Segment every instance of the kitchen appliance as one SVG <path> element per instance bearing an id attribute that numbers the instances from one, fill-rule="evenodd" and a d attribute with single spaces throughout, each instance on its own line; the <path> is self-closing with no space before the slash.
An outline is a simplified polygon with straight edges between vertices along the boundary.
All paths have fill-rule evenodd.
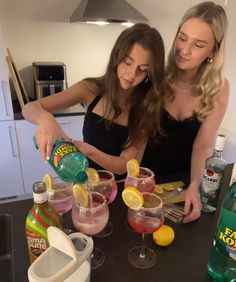
<path id="1" fill-rule="evenodd" d="M 64 90 L 68 87 L 67 84 L 66 67 L 64 63 L 60 62 L 34 62 L 32 63 L 33 69 L 33 76 L 36 95 L 36 99 L 39 99 L 59 92 Z"/>
<path id="2" fill-rule="evenodd" d="M 131 23 L 144 22 L 148 22 L 148 19 L 141 13 L 125 0 L 81 0 L 78 6 L 71 16 L 69 20 L 71 22 L 85 22 L 89 23 L 93 22 L 93 23 L 97 22 L 112 23 Z"/>
<path id="3" fill-rule="evenodd" d="M 93 250 L 93 242 L 92 238 L 82 233 L 76 232 L 71 234 L 67 236 L 64 232 L 56 227 L 50 226 L 47 230 L 48 238 L 50 246 L 47 250 L 40 255 L 31 265 L 28 270 L 28 277 L 30 282 L 38 282 L 42 281 L 53 282 L 89 282 L 90 280 L 91 265 L 90 264 L 91 258 L 91 254 Z"/>

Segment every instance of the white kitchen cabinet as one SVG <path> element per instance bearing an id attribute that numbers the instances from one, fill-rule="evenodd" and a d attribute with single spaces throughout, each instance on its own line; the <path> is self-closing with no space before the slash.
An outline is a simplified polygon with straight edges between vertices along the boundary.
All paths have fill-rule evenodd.
<path id="1" fill-rule="evenodd" d="M 19 157 L 19 153 L 16 135 L 15 121 L 0 121 L 0 146 L 1 150 L 0 163 L 0 198 L 13 196 L 22 194 L 24 193 L 22 177 L 20 162 Z"/>
<path id="2" fill-rule="evenodd" d="M 55 176 L 55 172 L 52 169 L 49 164 L 45 164 L 41 157 L 40 153 L 35 149 L 33 142 L 33 136 L 35 135 L 36 127 L 35 125 L 25 120 L 16 120 L 17 135 L 19 147 L 21 164 L 25 193 L 32 193 L 32 184 L 37 181 L 42 180 L 45 173 L 49 173 Z M 58 122 L 64 130 L 70 137 L 74 139 L 78 139 L 82 140 L 82 129 L 84 117 L 83 115 L 74 116 L 58 117 L 56 118 Z"/>

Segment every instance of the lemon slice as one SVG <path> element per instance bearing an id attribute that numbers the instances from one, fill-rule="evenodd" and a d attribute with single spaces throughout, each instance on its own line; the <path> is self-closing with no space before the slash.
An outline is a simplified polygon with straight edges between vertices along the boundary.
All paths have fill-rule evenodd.
<path id="1" fill-rule="evenodd" d="M 88 167 L 90 168 L 87 168 L 86 172 L 88 177 L 88 182 L 98 182 L 99 180 L 99 175 L 96 169 L 92 168 Z"/>
<path id="2" fill-rule="evenodd" d="M 123 190 L 122 194 L 122 198 L 126 205 L 130 208 L 136 210 L 140 209 L 143 205 L 144 203 L 144 199 L 140 191 L 134 187 L 127 187 Z"/>
<path id="3" fill-rule="evenodd" d="M 48 173 L 46 173 L 43 178 L 43 182 L 45 183 L 47 189 L 48 189 L 52 190 L 53 186 L 53 177 Z"/>
<path id="4" fill-rule="evenodd" d="M 76 201 L 81 207 L 87 207 L 88 205 L 88 193 L 84 185 L 82 184 L 74 184 L 73 187 L 73 194 Z"/>
<path id="5" fill-rule="evenodd" d="M 165 183 L 167 184 L 163 184 L 162 187 L 163 189 L 167 191 L 171 191 L 176 189 L 177 188 L 170 183 Z"/>
<path id="6" fill-rule="evenodd" d="M 155 193 L 159 195 L 159 194 L 163 194 L 164 191 L 162 187 L 158 185 L 155 185 L 154 192 Z"/>
<path id="7" fill-rule="evenodd" d="M 139 175 L 139 171 L 140 169 L 138 161 L 135 159 L 130 159 L 127 163 L 126 165 L 128 176 L 133 177 L 137 177 Z"/>

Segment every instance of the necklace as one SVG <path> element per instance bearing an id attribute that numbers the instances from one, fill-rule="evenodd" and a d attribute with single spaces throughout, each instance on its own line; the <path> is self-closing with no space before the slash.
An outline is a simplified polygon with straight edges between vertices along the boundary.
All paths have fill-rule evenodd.
<path id="1" fill-rule="evenodd" d="M 192 83 L 185 86 L 181 86 L 175 83 L 173 83 L 173 87 L 175 91 L 185 93 L 190 91 L 193 86 L 193 85 Z"/>

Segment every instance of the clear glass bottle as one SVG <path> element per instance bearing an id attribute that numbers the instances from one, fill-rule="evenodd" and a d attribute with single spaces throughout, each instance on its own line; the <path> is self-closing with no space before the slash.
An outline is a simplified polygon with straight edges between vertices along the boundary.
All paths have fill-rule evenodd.
<path id="1" fill-rule="evenodd" d="M 29 253 L 30 263 L 31 263 L 41 254 L 49 247 L 47 232 L 47 228 L 50 226 L 54 226 L 60 228 L 61 228 L 61 218 L 57 211 L 50 206 L 47 200 L 47 194 L 45 182 L 39 181 L 33 184 L 33 195 L 34 203 L 32 208 L 29 212 L 26 219 L 25 229 L 27 240 Z"/>
<path id="2" fill-rule="evenodd" d="M 208 213 L 214 212 L 217 207 L 217 203 L 220 187 L 221 189 L 222 180 L 226 163 L 222 156 L 223 151 L 225 142 L 225 135 L 219 134 L 216 139 L 214 152 L 213 156 L 206 160 L 204 172 L 202 180 L 201 191 L 202 211 Z"/>
<path id="3" fill-rule="evenodd" d="M 208 262 L 207 269 L 208 267 L 208 272 L 212 277 L 214 281 L 231 282 L 236 281 L 236 182 L 233 183 L 227 190 L 223 200 L 214 241 L 213 245 Z"/>

